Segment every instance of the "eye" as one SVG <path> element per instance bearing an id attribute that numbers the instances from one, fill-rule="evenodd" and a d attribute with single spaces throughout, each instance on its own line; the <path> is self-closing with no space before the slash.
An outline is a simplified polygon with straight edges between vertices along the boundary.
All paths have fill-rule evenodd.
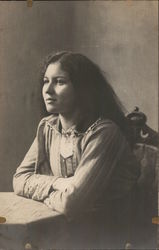
<path id="1" fill-rule="evenodd" d="M 60 77 L 52 79 L 52 83 L 53 85 L 57 85 L 61 86 L 67 84 L 68 80 L 69 79 L 63 78 L 58 78 Z M 50 80 L 48 78 L 44 78 L 43 81 L 43 83 L 44 85 L 49 83 Z"/>
<path id="2" fill-rule="evenodd" d="M 61 85 L 59 86 L 67 84 L 68 80 L 64 78 L 57 78 L 56 80 L 56 84 Z"/>

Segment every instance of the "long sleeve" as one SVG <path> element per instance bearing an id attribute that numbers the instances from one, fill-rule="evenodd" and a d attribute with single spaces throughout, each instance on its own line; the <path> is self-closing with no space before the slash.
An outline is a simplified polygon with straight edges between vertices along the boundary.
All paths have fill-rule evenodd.
<path id="1" fill-rule="evenodd" d="M 77 213 L 92 205 L 94 201 L 96 201 L 102 192 L 106 192 L 109 187 L 111 183 L 114 172 L 116 172 L 116 168 L 120 167 L 118 163 L 120 162 L 121 158 L 124 158 L 125 149 L 128 147 L 127 143 L 124 137 L 121 133 L 118 127 L 114 124 L 110 123 L 100 126 L 94 131 L 90 131 L 86 139 L 82 154 L 81 160 L 75 172 L 75 175 L 67 180 L 63 179 L 64 185 L 66 184 L 65 188 L 61 187 L 60 189 L 60 184 L 59 180 L 55 181 L 53 186 L 54 190 L 47 199 L 43 202 L 51 208 L 64 214 L 69 216 Z M 121 187 L 123 194 L 129 191 L 133 184 L 136 179 L 136 172 L 132 173 L 127 171 L 123 174 L 118 182 Z M 61 179 L 61 186 L 62 184 L 62 177 Z"/>
<path id="2" fill-rule="evenodd" d="M 14 192 L 18 195 L 40 201 L 44 200 L 48 196 L 51 191 L 53 182 L 59 177 L 52 176 L 50 171 L 50 173 L 45 174 L 40 174 L 36 173 L 36 168 L 38 155 L 44 154 L 44 149 L 42 150 L 39 149 L 40 145 L 42 148 L 42 140 L 39 147 L 38 137 L 40 141 L 41 140 L 43 135 L 38 130 L 38 134 L 29 150 L 24 159 L 16 171 L 13 178 L 13 186 Z M 49 163 L 45 160 L 45 156 L 44 159 L 41 163 L 46 170 L 49 169 L 47 165 Z"/>

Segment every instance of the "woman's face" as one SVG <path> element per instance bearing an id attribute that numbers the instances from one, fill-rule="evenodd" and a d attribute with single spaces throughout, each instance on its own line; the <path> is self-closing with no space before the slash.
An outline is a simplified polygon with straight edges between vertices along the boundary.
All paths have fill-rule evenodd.
<path id="1" fill-rule="evenodd" d="M 76 107 L 75 96 L 75 92 L 72 84 L 69 78 L 69 75 L 61 68 L 61 64 L 58 62 L 48 65 L 44 77 L 44 83 L 42 91 L 43 96 L 47 111 L 50 113 L 55 113 L 64 114 L 69 113 L 74 111 Z"/>

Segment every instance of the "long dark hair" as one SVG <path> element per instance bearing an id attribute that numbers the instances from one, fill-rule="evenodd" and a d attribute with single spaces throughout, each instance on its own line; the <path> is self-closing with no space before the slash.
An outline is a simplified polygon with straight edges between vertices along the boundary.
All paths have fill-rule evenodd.
<path id="1" fill-rule="evenodd" d="M 94 116 L 99 117 L 111 119 L 113 121 L 117 124 L 125 135 L 127 135 L 128 124 L 124 114 L 124 109 L 119 99 L 98 66 L 88 58 L 82 54 L 64 51 L 54 54 L 50 54 L 45 61 L 41 77 L 43 83 L 43 78 L 46 70 L 49 64 L 57 62 L 61 64 L 62 69 L 67 72 L 74 87 L 77 97 L 77 101 L 79 101 L 79 105 L 83 112 L 85 113 L 89 112 L 93 112 Z"/>

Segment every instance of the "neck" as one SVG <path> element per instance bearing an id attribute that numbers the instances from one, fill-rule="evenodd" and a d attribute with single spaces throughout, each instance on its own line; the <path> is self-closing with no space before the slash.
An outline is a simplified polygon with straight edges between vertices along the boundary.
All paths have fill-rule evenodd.
<path id="1" fill-rule="evenodd" d="M 60 121 L 63 129 L 66 131 L 70 128 L 75 125 L 80 129 L 80 125 L 84 125 L 84 128 L 82 129 L 87 129 L 98 117 L 95 115 L 91 113 L 84 114 L 82 113 L 81 115 L 81 111 L 77 110 L 73 113 L 68 114 L 59 114 Z M 79 128 L 78 126 L 79 124 Z M 84 124 L 83 123 L 84 121 Z"/>
<path id="2" fill-rule="evenodd" d="M 68 114 L 59 114 L 59 116 L 62 127 L 65 131 L 67 130 L 74 125 L 77 125 L 79 121 L 80 114 L 81 113 L 77 111 L 75 112 L 70 114 L 66 113 Z"/>

